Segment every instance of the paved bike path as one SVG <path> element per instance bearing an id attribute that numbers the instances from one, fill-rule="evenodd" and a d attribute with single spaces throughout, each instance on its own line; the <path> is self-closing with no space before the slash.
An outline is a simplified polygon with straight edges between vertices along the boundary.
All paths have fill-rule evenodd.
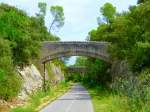
<path id="1" fill-rule="evenodd" d="M 91 99 L 87 90 L 82 86 L 78 84 L 77 84 L 73 86 L 71 90 L 70 90 L 65 94 L 50 104 L 40 111 L 41 112 L 94 112 L 92 104 Z"/>

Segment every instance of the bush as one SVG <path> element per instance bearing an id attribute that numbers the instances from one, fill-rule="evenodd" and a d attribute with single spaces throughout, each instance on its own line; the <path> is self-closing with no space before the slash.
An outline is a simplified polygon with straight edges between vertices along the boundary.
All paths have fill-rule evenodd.
<path id="1" fill-rule="evenodd" d="M 25 108 L 19 107 L 14 109 L 10 112 L 33 112 L 35 111 L 31 108 Z"/>
<path id="2" fill-rule="evenodd" d="M 12 61 L 13 63 L 11 56 L 11 50 L 9 46 L 9 41 L 5 40 L 0 38 L 0 99 L 8 100 L 9 99 L 17 95 L 19 91 L 21 86 L 21 82 L 19 78 L 15 73 L 13 70 L 13 65 Z"/>
<path id="3" fill-rule="evenodd" d="M 124 95 L 128 97 L 128 103 L 132 112 L 138 111 L 139 112 L 141 111 L 146 112 L 150 112 L 150 107 L 148 106 L 150 103 L 150 70 L 145 70 L 138 76 L 129 75 L 125 78 L 120 78 L 116 79 L 114 83 L 113 84 L 113 89 L 120 95 L 124 96 Z"/>
<path id="4" fill-rule="evenodd" d="M 18 93 L 21 87 L 21 81 L 19 77 L 17 75 L 11 74 L 7 75 L 9 74 L 3 74 L 5 75 L 4 78 L 0 79 L 0 99 L 7 100 L 12 98 L 16 96 Z"/>

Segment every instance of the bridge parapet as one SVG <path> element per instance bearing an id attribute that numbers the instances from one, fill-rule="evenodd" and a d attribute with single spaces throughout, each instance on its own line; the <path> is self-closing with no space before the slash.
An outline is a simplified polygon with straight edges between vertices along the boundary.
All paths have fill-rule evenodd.
<path id="1" fill-rule="evenodd" d="M 92 57 L 99 58 L 105 61 L 110 62 L 109 57 L 109 55 L 107 51 L 108 45 L 109 45 L 111 44 L 107 42 L 103 42 L 87 41 L 83 42 L 73 41 L 59 42 L 45 41 L 47 42 L 43 42 L 42 47 L 42 62 L 46 62 L 56 58 L 58 58 L 66 56 L 87 56 Z"/>

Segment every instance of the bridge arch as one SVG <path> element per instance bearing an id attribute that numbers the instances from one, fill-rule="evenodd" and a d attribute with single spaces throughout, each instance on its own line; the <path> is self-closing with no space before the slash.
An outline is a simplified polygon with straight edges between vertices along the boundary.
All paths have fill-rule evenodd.
<path id="1" fill-rule="evenodd" d="M 86 42 L 88 41 L 83 42 L 71 41 L 63 42 L 59 42 L 45 41 L 47 42 L 43 42 L 42 46 L 41 55 L 42 53 L 41 62 L 44 63 L 54 59 L 68 56 L 85 56 L 97 58 L 101 59 L 106 62 L 111 63 L 111 61 L 109 55 L 107 51 L 108 45 L 111 43 L 105 42 L 98 42 L 90 41 Z"/>

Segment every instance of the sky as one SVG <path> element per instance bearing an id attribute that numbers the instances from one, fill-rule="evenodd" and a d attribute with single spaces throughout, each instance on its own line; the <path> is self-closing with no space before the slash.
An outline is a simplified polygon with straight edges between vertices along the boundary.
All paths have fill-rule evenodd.
<path id="1" fill-rule="evenodd" d="M 50 6 L 57 5 L 63 6 L 65 18 L 65 23 L 63 27 L 61 28 L 59 32 L 55 32 L 55 34 L 59 36 L 61 39 L 61 41 L 85 41 L 89 31 L 97 27 L 97 17 L 101 16 L 99 9 L 107 2 L 111 3 L 116 7 L 117 11 L 118 12 L 127 11 L 129 6 L 134 5 L 136 5 L 137 1 L 138 0 L 0 0 L 0 2 L 6 3 L 10 5 L 12 5 L 24 10 L 28 15 L 33 16 L 39 11 L 38 6 L 38 2 L 46 2 L 47 4 L 47 14 L 45 18 L 45 24 L 48 28 L 52 21 L 52 17 L 49 10 L 50 8 Z M 69 62 L 69 64 L 73 64 L 75 61 L 76 57 L 72 57 Z"/>

